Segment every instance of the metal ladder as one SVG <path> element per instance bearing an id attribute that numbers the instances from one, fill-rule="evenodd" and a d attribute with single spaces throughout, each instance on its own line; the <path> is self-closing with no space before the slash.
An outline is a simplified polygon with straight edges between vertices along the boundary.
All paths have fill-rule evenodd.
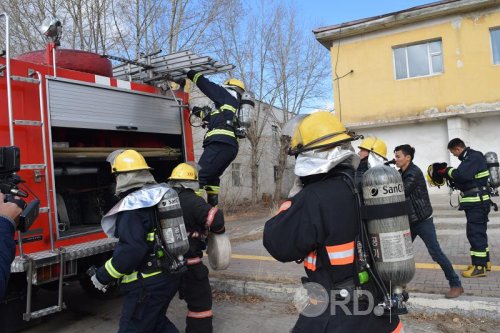
<path id="1" fill-rule="evenodd" d="M 9 18 L 7 13 L 0 13 L 0 17 L 5 17 L 5 58 L 6 60 L 4 68 L 0 68 L 0 74 L 5 73 L 7 92 L 7 96 L 9 127 L 9 138 L 11 147 L 15 144 L 14 126 L 33 126 L 40 127 L 42 139 L 43 163 L 33 164 L 23 164 L 20 166 L 21 170 L 34 170 L 35 178 L 42 176 L 39 170 L 44 170 L 47 202 L 47 207 L 41 207 L 39 211 L 48 214 L 51 251 L 55 251 L 53 232 L 53 222 L 50 208 L 51 204 L 50 188 L 47 165 L 48 165 L 47 143 L 45 131 L 45 115 L 43 95 L 43 88 L 42 75 L 39 71 L 29 70 L 27 77 L 11 75 L 10 66 L 10 45 Z M 38 90 L 40 109 L 40 120 L 30 120 L 14 119 L 12 100 L 12 92 L 11 81 L 21 82 L 38 85 Z M 24 253 L 23 249 L 22 234 L 19 230 L 17 233 L 18 237 L 19 252 L 21 257 L 25 258 L 28 262 L 27 281 L 28 280 L 26 313 L 23 314 L 23 319 L 27 321 L 52 313 L 58 312 L 65 308 L 65 304 L 62 300 L 62 291 L 64 271 L 64 251 L 58 251 L 60 267 L 58 305 L 32 312 L 31 307 L 32 286 L 36 267 L 34 260 Z"/>
<path id="2" fill-rule="evenodd" d="M 203 74 L 211 74 L 225 72 L 233 69 L 235 65 L 226 64 L 222 64 L 207 56 L 201 56 L 189 51 L 181 51 L 166 55 L 160 55 L 161 50 L 144 56 L 135 60 L 130 60 L 110 55 L 103 55 L 110 59 L 119 61 L 124 63 L 113 68 L 113 73 L 114 77 L 125 80 L 146 83 L 153 83 L 166 80 L 175 81 L 186 77 L 183 69 L 188 68 L 192 69 Z"/>

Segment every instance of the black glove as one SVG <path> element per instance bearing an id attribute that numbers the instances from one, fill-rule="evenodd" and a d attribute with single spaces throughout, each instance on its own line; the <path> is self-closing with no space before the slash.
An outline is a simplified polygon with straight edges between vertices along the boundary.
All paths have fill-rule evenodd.
<path id="1" fill-rule="evenodd" d="M 196 116 L 196 117 L 200 117 L 201 113 L 203 109 L 204 108 L 196 106 L 192 108 L 192 114 Z"/>

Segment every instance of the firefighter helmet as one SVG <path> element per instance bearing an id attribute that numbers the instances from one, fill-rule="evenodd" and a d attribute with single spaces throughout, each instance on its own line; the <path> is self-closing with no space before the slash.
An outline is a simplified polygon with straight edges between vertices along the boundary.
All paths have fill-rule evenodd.
<path id="1" fill-rule="evenodd" d="M 134 150 L 128 149 L 130 150 L 117 150 L 113 152 L 108 156 L 107 161 L 111 163 L 112 173 L 119 173 L 135 171 L 144 170 L 152 170 L 147 164 L 144 158 L 141 154 Z"/>
<path id="2" fill-rule="evenodd" d="M 169 179 L 170 180 L 185 180 L 198 181 L 198 173 L 196 169 L 196 168 L 189 164 L 185 163 L 181 163 L 174 168 Z"/>
<path id="3" fill-rule="evenodd" d="M 358 147 L 358 148 L 367 150 L 368 151 L 373 152 L 378 155 L 387 160 L 387 147 L 384 141 L 376 137 L 366 137 L 361 143 Z"/>
<path id="4" fill-rule="evenodd" d="M 435 186 L 439 187 L 445 185 L 445 180 L 444 176 L 437 173 L 436 163 L 435 163 L 428 166 L 427 171 L 425 175 L 425 177 L 427 181 L 430 186 Z"/>
<path id="5" fill-rule="evenodd" d="M 240 80 L 234 78 L 230 78 L 224 82 L 224 85 L 228 86 L 232 86 L 237 87 L 244 91 L 245 91 L 245 87 L 243 82 Z"/>
<path id="6" fill-rule="evenodd" d="M 348 133 L 344 125 L 332 113 L 324 111 L 320 111 L 304 116 L 298 115 L 299 119 L 292 119 L 290 124 L 285 125 L 289 130 L 293 130 L 291 137 L 289 154 L 294 155 L 299 154 L 305 151 L 321 148 L 327 148 L 339 145 L 345 142 L 351 141 L 354 139 L 352 135 Z"/>

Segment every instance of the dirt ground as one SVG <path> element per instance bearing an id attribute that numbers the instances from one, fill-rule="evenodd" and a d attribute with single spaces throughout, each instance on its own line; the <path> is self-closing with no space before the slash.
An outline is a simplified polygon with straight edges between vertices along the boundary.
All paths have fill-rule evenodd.
<path id="1" fill-rule="evenodd" d="M 410 321 L 422 327 L 430 325 L 434 326 L 435 332 L 446 333 L 454 333 L 458 332 L 465 333 L 500 332 L 500 321 L 498 320 L 484 317 L 472 317 L 466 316 L 452 312 L 440 313 L 422 313 L 411 313 L 402 317 L 404 321 Z"/>

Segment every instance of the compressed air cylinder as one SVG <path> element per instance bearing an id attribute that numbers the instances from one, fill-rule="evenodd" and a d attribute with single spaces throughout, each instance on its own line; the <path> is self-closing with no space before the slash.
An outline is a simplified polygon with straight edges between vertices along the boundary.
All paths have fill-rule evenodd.
<path id="1" fill-rule="evenodd" d="M 485 156 L 489 172 L 489 182 L 491 187 L 496 188 L 500 186 L 500 174 L 498 157 L 496 153 L 494 152 L 488 152 L 483 156 Z"/>
<path id="2" fill-rule="evenodd" d="M 415 271 L 414 255 L 413 251 L 411 234 L 409 224 L 407 212 L 390 213 L 398 210 L 389 208 L 380 207 L 391 216 L 379 219 L 368 219 L 367 224 L 369 238 L 374 254 L 374 259 L 376 267 L 383 281 L 394 288 L 397 286 L 404 286 L 413 278 Z M 405 201 L 404 186 L 399 172 L 393 168 L 384 165 L 380 165 L 371 168 L 364 173 L 362 181 L 364 205 L 369 206 L 396 203 Z"/>
<path id="3" fill-rule="evenodd" d="M 158 214 L 160 222 L 162 235 L 165 242 L 166 250 L 167 252 L 176 257 L 183 255 L 189 250 L 189 242 L 183 218 L 182 210 L 180 204 L 179 198 L 175 190 L 170 189 L 166 192 L 157 206 L 158 210 Z"/>

